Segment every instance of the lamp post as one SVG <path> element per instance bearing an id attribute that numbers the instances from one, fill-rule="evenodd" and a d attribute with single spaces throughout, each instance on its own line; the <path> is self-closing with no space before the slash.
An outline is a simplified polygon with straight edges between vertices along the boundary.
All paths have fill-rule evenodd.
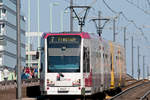
<path id="1" fill-rule="evenodd" d="M 65 31 L 63 30 L 64 28 L 63 24 L 64 26 L 63 22 L 64 24 L 63 18 L 64 20 L 64 15 L 65 13 L 69 13 L 66 9 L 65 11 L 61 11 L 61 19 L 60 17 L 61 21 L 61 24 L 60 22 L 61 26 L 61 32 Z"/>
<path id="2" fill-rule="evenodd" d="M 38 34 L 37 32 L 38 40 L 38 51 L 41 51 L 39 50 L 40 46 L 40 0 L 38 0 L 37 3 L 37 19 L 38 25 L 37 23 L 37 28 Z M 38 79 L 40 76 L 40 57 L 38 60 Z"/>
<path id="3" fill-rule="evenodd" d="M 50 3 L 50 16 L 49 14 L 50 18 L 50 32 L 54 31 L 52 30 L 53 28 L 52 23 L 53 25 L 53 21 L 52 14 L 53 6 L 58 6 L 60 4 L 56 2 L 52 3 Z"/>
<path id="4" fill-rule="evenodd" d="M 30 9 L 31 5 L 30 0 L 28 0 L 28 32 L 30 32 L 31 31 L 30 24 L 31 26 L 30 21 L 30 14 L 31 16 Z M 28 38 L 28 67 L 32 66 L 31 65 L 31 61 L 29 60 L 31 60 L 30 51 L 30 35 Z"/>

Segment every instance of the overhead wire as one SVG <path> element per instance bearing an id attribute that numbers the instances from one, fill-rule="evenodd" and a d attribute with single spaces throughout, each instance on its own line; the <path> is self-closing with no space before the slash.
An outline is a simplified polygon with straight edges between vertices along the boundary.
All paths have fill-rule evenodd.
<path id="1" fill-rule="evenodd" d="M 142 28 L 138 27 L 134 20 L 132 20 L 128 19 L 128 18 L 123 12 L 119 12 L 119 15 L 121 14 L 127 22 L 129 22 L 133 24 L 135 28 L 139 30 L 140 31 L 142 36 L 143 36 L 145 40 L 149 42 L 149 41 L 146 36 L 145 36 L 143 31 Z M 118 14 L 118 12 L 114 11 L 105 1 L 106 0 L 103 0 L 103 2 L 108 9 L 115 14 Z M 127 1 L 128 1 L 129 0 L 127 0 Z"/>
<path id="2" fill-rule="evenodd" d="M 94 1 L 90 3 L 92 4 L 87 5 L 91 7 L 93 5 L 98 1 L 96 0 L 92 0 Z M 80 16 L 86 9 L 85 9 L 80 12 L 79 13 Z"/>
<path id="3" fill-rule="evenodd" d="M 103 2 L 110 11 L 116 14 L 118 13 L 112 9 L 105 1 L 106 0 L 103 0 Z"/>
<path id="4" fill-rule="evenodd" d="M 150 1 L 148 0 L 146 0 L 149 6 L 150 9 Z"/>
<path id="5" fill-rule="evenodd" d="M 88 6 L 92 7 L 90 6 L 94 5 L 97 1 L 97 0 L 93 0 Z M 82 11 L 78 13 L 79 16 L 87 9 L 83 9 Z M 71 3 L 67 0 L 63 0 L 65 1 L 69 3 Z M 76 3 L 77 2 L 74 2 L 74 6 Z M 94 8 L 93 7 L 93 9 L 94 9 Z"/>
<path id="6" fill-rule="evenodd" d="M 110 11 L 113 12 L 114 14 L 119 14 L 116 16 L 116 18 L 120 17 L 121 14 L 123 17 L 127 22 L 132 23 L 135 26 L 136 29 L 138 29 L 141 32 L 142 36 L 144 36 L 144 39 L 148 40 L 147 37 L 144 36 L 144 33 L 143 30 L 137 26 L 136 23 L 134 21 L 127 18 L 127 16 L 123 12 L 117 12 L 111 8 L 106 2 L 105 0 L 103 0 L 103 2 L 105 5 Z M 146 10 L 142 9 L 141 7 L 139 7 L 139 5 L 137 5 L 134 3 L 128 0 L 126 0 L 127 2 L 133 5 L 145 13 L 147 14 L 150 15 L 150 13 L 147 12 Z M 93 2 L 89 5 L 90 6 L 94 5 L 97 2 L 97 0 L 93 0 Z M 80 12 L 79 12 L 79 15 L 82 14 L 85 11 L 85 9 Z M 149 0 L 147 0 L 148 4 L 150 6 L 150 1 Z M 69 1 L 68 0 L 63 0 L 69 3 Z M 129 24 L 126 25 L 127 27 Z M 139 1 L 138 1 L 139 2 Z M 138 3 L 139 4 L 139 3 Z"/>
<path id="7" fill-rule="evenodd" d="M 127 0 L 124 1 L 126 1 L 130 4 L 134 6 L 145 13 L 145 14 L 150 15 L 150 13 L 144 9 L 142 8 L 138 5 L 137 5 L 131 1 Z"/>

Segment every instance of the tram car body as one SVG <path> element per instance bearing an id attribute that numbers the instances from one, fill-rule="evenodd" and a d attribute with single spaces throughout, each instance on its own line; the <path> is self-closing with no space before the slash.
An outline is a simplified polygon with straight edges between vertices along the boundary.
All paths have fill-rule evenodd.
<path id="1" fill-rule="evenodd" d="M 41 39 L 41 43 L 40 58 L 41 66 L 40 81 L 41 79 L 40 85 L 40 89 L 42 94 L 45 95 L 71 95 L 88 96 L 93 95 L 98 93 L 102 93 L 105 91 L 113 90 L 118 88 L 124 86 L 126 70 L 125 63 L 125 52 L 123 47 L 117 44 L 110 41 L 107 41 L 103 39 L 96 34 L 91 34 L 84 32 L 80 33 L 76 32 L 72 33 L 67 33 L 63 32 L 65 33 L 44 33 L 43 37 Z"/>

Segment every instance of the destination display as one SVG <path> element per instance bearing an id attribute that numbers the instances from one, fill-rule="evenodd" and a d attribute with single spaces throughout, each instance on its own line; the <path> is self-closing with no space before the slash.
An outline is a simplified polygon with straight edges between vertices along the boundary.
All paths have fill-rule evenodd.
<path id="1" fill-rule="evenodd" d="M 60 35 L 62 36 L 52 36 L 48 37 L 48 41 L 50 44 L 53 43 L 80 43 L 81 39 L 81 37 L 79 36 L 64 36 Z"/>

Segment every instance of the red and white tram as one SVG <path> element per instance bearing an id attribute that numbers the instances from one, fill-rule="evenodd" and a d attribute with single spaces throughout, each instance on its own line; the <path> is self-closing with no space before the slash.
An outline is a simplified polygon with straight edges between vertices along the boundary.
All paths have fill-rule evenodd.
<path id="1" fill-rule="evenodd" d="M 80 32 L 75 32 L 73 33 L 44 33 L 43 37 L 41 39 L 41 49 L 40 54 L 41 68 L 41 72 L 40 76 L 41 80 L 40 85 L 41 93 L 44 95 L 61 95 L 90 96 L 105 92 L 110 90 L 114 90 L 124 85 L 126 71 L 125 62 L 125 52 L 123 47 L 110 41 L 106 41 L 101 38 L 96 34 L 90 34 L 85 32 L 79 33 Z"/>

